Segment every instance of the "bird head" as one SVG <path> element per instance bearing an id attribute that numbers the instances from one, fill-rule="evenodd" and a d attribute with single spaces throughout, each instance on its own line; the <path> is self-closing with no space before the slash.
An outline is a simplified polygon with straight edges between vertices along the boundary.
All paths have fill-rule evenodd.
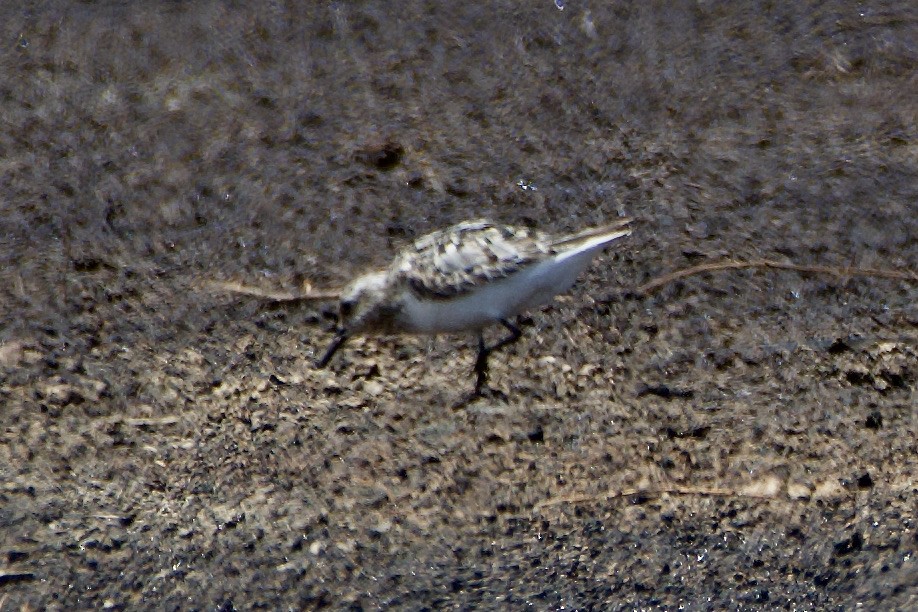
<path id="1" fill-rule="evenodd" d="M 388 272 L 383 271 L 365 274 L 357 278 L 346 286 L 341 292 L 339 303 L 339 319 L 335 337 L 324 355 L 317 363 L 317 367 L 324 367 L 336 352 L 352 334 L 364 331 L 384 331 L 392 325 L 392 306 L 389 294 Z"/>

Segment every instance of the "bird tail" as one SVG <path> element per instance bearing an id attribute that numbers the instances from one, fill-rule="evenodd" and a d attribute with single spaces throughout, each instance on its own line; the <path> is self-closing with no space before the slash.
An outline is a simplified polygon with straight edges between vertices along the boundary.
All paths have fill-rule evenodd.
<path id="1" fill-rule="evenodd" d="M 578 233 L 560 238 L 553 242 L 552 246 L 560 250 L 575 249 L 579 251 L 588 250 L 602 246 L 617 239 L 630 235 L 632 231 L 629 225 L 633 220 L 632 218 L 622 218 L 611 224 L 587 229 Z"/>

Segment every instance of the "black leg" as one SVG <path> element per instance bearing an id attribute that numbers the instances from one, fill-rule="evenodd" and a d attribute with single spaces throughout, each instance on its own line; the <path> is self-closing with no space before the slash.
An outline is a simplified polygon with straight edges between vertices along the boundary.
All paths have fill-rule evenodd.
<path id="1" fill-rule="evenodd" d="M 475 395 L 481 395 L 483 388 L 487 385 L 488 371 L 487 359 L 491 352 L 502 348 L 517 341 L 522 335 L 521 331 L 517 326 L 506 319 L 500 319 L 500 323 L 510 331 L 510 335 L 490 347 L 485 346 L 483 334 L 479 332 L 478 341 L 478 354 L 476 360 L 474 371 L 476 375 Z"/>
<path id="2" fill-rule="evenodd" d="M 485 345 L 484 338 L 481 332 L 479 332 L 478 339 L 478 352 L 475 364 L 474 371 L 476 375 L 475 395 L 480 395 L 483 388 L 487 382 L 487 360 L 489 352 Z"/>
<path id="3" fill-rule="evenodd" d="M 522 336 L 522 331 L 513 323 L 506 319 L 501 319 L 500 323 L 510 331 L 510 335 L 499 342 L 490 348 L 488 352 L 504 347 L 517 341 Z"/>

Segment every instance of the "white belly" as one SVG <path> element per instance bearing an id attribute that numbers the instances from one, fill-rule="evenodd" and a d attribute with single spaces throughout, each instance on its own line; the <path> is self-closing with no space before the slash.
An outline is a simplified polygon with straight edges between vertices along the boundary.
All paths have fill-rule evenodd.
<path id="1" fill-rule="evenodd" d="M 536 264 L 509 277 L 491 282 L 471 292 L 452 299 L 421 301 L 408 295 L 400 321 L 406 332 L 433 334 L 475 330 L 497 322 L 501 319 L 512 317 L 527 309 L 542 305 L 552 300 L 554 296 L 569 289 L 592 258 L 593 252 L 566 253 Z"/>

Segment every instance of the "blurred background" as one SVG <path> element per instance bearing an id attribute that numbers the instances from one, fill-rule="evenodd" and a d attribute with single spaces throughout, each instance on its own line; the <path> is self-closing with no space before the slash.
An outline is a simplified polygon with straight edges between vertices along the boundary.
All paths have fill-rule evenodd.
<path id="1" fill-rule="evenodd" d="M 905 500 L 915 493 L 917 288 L 913 281 L 746 271 L 693 277 L 641 296 L 636 287 L 673 269 L 726 258 L 907 270 L 918 270 L 918 10 L 903 2 L 538 2 L 35 2 L 0 6 L 0 421 L 6 433 L 0 449 L 0 610 L 7 605 L 236 607 L 329 605 L 430 607 L 534 603 L 543 606 L 675 605 L 705 601 L 844 607 L 860 597 L 894 607 L 914 604 L 915 513 Z M 203 289 L 211 279 L 285 290 L 338 286 L 367 267 L 385 265 L 397 248 L 427 231 L 481 215 L 561 234 L 622 215 L 638 219 L 634 237 L 593 269 L 573 296 L 528 321 L 530 343 L 511 355 L 496 382 L 510 391 L 510 407 L 455 414 L 448 391 L 471 363 L 460 341 L 367 341 L 330 374 L 314 374 L 308 364 L 328 339 L 323 309 L 278 310 Z M 663 482 L 740 488 L 780 482 L 780 503 L 727 499 L 595 503 L 602 493 Z M 537 505 L 558 494 L 592 498 L 546 517 Z"/>

